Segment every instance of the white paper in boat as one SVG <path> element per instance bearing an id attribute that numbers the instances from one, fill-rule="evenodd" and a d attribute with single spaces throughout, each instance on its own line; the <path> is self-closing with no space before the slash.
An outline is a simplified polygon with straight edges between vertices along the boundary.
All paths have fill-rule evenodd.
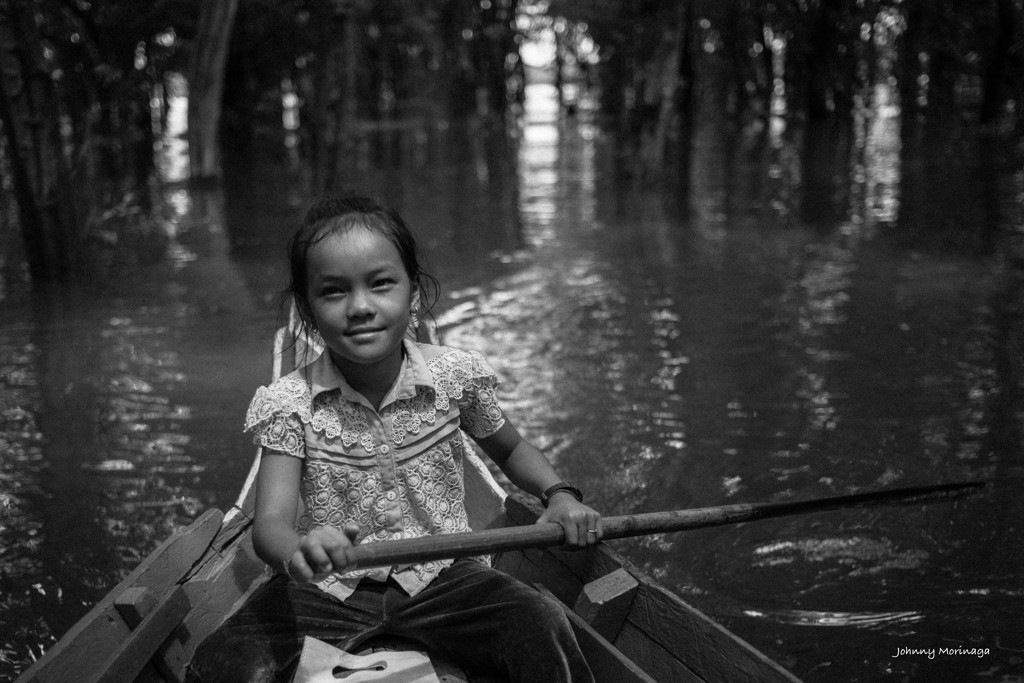
<path id="1" fill-rule="evenodd" d="M 317 639 L 305 636 L 298 668 L 291 683 L 360 683 L 366 681 L 386 681 L 390 683 L 441 683 L 426 653 L 414 651 L 380 651 L 365 655 L 354 655 Z"/>

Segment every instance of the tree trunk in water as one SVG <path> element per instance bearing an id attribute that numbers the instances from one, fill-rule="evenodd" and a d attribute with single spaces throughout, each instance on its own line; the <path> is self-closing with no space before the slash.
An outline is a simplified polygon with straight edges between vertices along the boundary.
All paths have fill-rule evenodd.
<path id="1" fill-rule="evenodd" d="M 40 237 L 43 233 L 43 220 L 32 189 L 31 177 L 22 155 L 19 137 L 15 129 L 14 118 L 5 88 L 0 83 L 0 124 L 3 128 L 7 142 L 8 163 L 12 172 L 14 195 L 18 205 L 19 225 L 23 235 L 30 271 L 35 276 L 43 276 L 48 269 L 48 249 Z"/>
<path id="2" fill-rule="evenodd" d="M 218 132 L 226 65 L 231 34 L 239 0 L 203 0 L 200 12 L 199 24 L 192 61 L 190 67 L 188 117 L 188 131 L 191 177 L 195 179 L 218 178 L 221 174 L 218 145 Z"/>
<path id="3" fill-rule="evenodd" d="M 679 56 L 679 83 L 675 97 L 679 114 L 679 141 L 677 151 L 677 193 L 678 207 L 682 215 L 688 217 L 693 190 L 691 177 L 693 156 L 693 137 L 696 129 L 694 95 L 695 88 L 696 70 L 694 66 L 693 29 L 694 16 L 698 14 L 699 7 L 694 7 L 693 0 L 688 0 L 680 9 L 679 35 L 681 40 Z"/>
<path id="4" fill-rule="evenodd" d="M 312 76 L 303 85 L 305 132 L 312 177 L 312 185 L 315 193 L 336 192 L 348 182 L 345 173 L 354 145 L 355 127 L 358 116 L 357 84 L 358 26 L 356 18 L 345 9 L 335 11 L 329 6 L 322 6 L 316 17 L 321 28 L 318 38 L 317 58 Z"/>
<path id="5" fill-rule="evenodd" d="M 81 246 L 85 228 L 76 208 L 76 185 L 60 128 L 60 110 L 51 74 L 43 57 L 43 43 L 30 8 L 21 3 L 13 3 L 9 10 L 9 20 L 0 25 L 0 117 L 8 143 L 8 153 L 15 194 L 19 207 L 19 220 L 31 274 L 36 279 L 57 279 L 72 273 L 82 264 Z"/>
<path id="6" fill-rule="evenodd" d="M 677 9 L 676 24 L 671 40 L 671 44 L 662 62 L 659 87 L 660 93 L 659 108 L 653 134 L 647 142 L 643 155 L 643 163 L 645 172 L 656 174 L 660 171 L 663 164 L 671 123 L 677 117 L 680 100 L 678 93 L 685 55 L 684 51 L 690 47 L 687 39 L 689 3 L 680 3 Z"/>
<path id="7" fill-rule="evenodd" d="M 989 64 L 984 76 L 982 101 L 980 117 L 982 124 L 997 121 L 1008 95 L 1012 98 L 1016 93 L 1004 93 L 1004 80 L 1008 71 L 1012 69 L 1012 53 L 1020 28 L 1020 16 L 1012 0 L 999 0 L 997 7 L 999 32 L 995 45 L 989 57 Z"/>

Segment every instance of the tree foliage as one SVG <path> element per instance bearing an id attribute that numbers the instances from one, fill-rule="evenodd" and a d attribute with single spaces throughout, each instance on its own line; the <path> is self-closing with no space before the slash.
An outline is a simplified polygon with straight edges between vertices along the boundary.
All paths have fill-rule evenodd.
<path id="1" fill-rule="evenodd" d="M 171 17 L 186 14 L 181 3 L 75 2 L 52 0 L 5 0 L 0 3 L 0 66 L 2 70 L 2 123 L 7 144 L 7 165 L 11 169 L 29 266 L 35 277 L 53 279 L 79 271 L 97 179 L 145 177 L 153 161 L 149 106 L 151 87 L 174 54 L 160 37 L 172 26 Z"/>
<path id="2" fill-rule="evenodd" d="M 1024 0 L 982 0 L 970 3 L 944 3 L 937 0 L 571 0 L 327 0 L 239 0 L 226 66 L 222 126 L 234 144 L 251 139 L 261 122 L 280 121 L 282 90 L 292 89 L 301 107 L 305 153 L 318 189 L 328 188 L 359 124 L 423 117 L 489 116 L 500 120 L 515 112 L 524 80 L 519 45 L 530 32 L 552 31 L 562 65 L 579 59 L 583 39 L 597 45 L 599 58 L 587 77 L 600 86 L 603 115 L 622 139 L 645 139 L 656 151 L 643 157 L 651 164 L 663 163 L 661 148 L 672 135 L 684 142 L 701 78 L 727 83 L 722 114 L 738 119 L 768 115 L 781 88 L 786 94 L 786 116 L 812 121 L 848 118 L 856 100 L 870 90 L 876 65 L 887 60 L 904 109 L 923 120 L 953 116 L 1024 129 Z M 186 74 L 198 33 L 200 0 L 0 0 L 0 54 L 5 167 L 10 169 L 32 272 L 46 278 L 72 271 L 97 198 L 112 202 L 148 177 L 152 161 L 151 101 L 170 70 Z"/>
<path id="3" fill-rule="evenodd" d="M 908 109 L 927 108 L 927 116 L 963 115 L 990 119 L 1015 102 L 1019 125 L 1024 119 L 1024 6 L 1021 0 L 987 0 L 971 3 L 946 3 L 935 0 L 736 0 L 728 3 L 709 0 L 593 0 L 589 2 L 551 0 L 548 12 L 584 25 L 601 47 L 602 82 L 640 90 L 651 66 L 657 62 L 661 34 L 672 27 L 672 17 L 682 5 L 689 11 L 688 26 L 677 40 L 689 38 L 687 61 L 700 60 L 701 53 L 724 51 L 732 65 L 737 100 L 748 105 L 770 97 L 775 77 L 782 76 L 789 92 L 798 94 L 790 103 L 792 112 L 812 119 L 849 114 L 852 99 L 873 75 L 863 66 L 880 48 L 879 35 L 884 32 L 896 38 L 899 57 L 894 73 Z M 782 41 L 785 47 L 783 64 L 772 63 L 773 41 Z M 630 98 L 605 98 L 610 109 L 629 108 Z"/>

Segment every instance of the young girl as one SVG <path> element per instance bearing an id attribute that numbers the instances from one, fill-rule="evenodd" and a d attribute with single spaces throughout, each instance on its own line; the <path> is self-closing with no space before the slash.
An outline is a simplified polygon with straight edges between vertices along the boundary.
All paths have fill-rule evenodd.
<path id="1" fill-rule="evenodd" d="M 257 555 L 280 572 L 200 647 L 190 669 L 190 680 L 208 682 L 290 680 L 306 634 L 352 652 L 369 637 L 385 634 L 413 639 L 468 666 L 498 672 L 514 681 L 588 681 L 593 679 L 561 608 L 531 588 L 475 559 L 433 561 L 408 566 L 363 570 L 352 566 L 350 551 L 354 544 L 468 531 L 462 473 L 465 431 L 518 487 L 543 499 L 547 509 L 537 522 L 557 522 L 564 526 L 567 546 L 581 548 L 596 544 L 602 535 L 600 515 L 582 503 L 579 491 L 561 480 L 544 456 L 522 438 L 498 405 L 494 372 L 478 353 L 412 342 L 406 337 L 434 279 L 421 270 L 414 238 L 399 215 L 369 199 L 320 200 L 311 210 L 290 243 L 291 293 L 306 331 L 320 335 L 327 349 L 318 359 L 256 392 L 245 423 L 264 450 L 257 481 L 254 539 Z"/>

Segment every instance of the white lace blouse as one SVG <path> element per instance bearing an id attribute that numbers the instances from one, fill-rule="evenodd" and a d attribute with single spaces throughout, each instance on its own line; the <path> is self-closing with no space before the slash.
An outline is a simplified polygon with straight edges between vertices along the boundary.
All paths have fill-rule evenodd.
<path id="1" fill-rule="evenodd" d="M 460 429 L 475 437 L 492 436 L 505 422 L 495 394 L 496 375 L 479 353 L 404 341 L 405 355 L 399 376 L 378 410 L 349 386 L 326 352 L 310 364 L 258 390 L 248 409 L 245 427 L 264 448 L 303 459 L 301 497 L 305 510 L 296 523 L 300 534 L 322 526 L 342 527 L 351 520 L 361 525 L 360 543 L 410 538 L 469 530 L 464 503 L 463 460 L 465 445 Z M 329 576 L 318 586 L 344 601 L 363 577 L 385 580 L 389 573 L 411 595 L 423 589 L 451 560 L 438 560 L 412 566 L 362 570 Z"/>

